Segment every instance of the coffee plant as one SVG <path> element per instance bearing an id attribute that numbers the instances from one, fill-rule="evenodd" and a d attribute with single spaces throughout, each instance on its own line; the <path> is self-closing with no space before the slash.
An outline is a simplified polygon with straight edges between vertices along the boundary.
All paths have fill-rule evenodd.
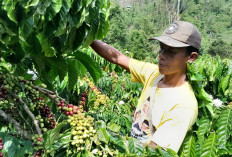
<path id="1" fill-rule="evenodd" d="M 83 75 L 85 72 L 85 68 L 88 70 L 95 81 L 101 76 L 101 70 L 96 62 L 86 55 L 81 52 L 81 48 L 89 46 L 94 39 L 102 39 L 108 31 L 109 23 L 108 18 L 109 14 L 110 0 L 90 0 L 86 1 L 82 0 L 50 0 L 46 1 L 40 0 L 23 1 L 1 0 L 0 3 L 0 47 L 1 55 L 7 62 L 11 63 L 16 74 L 25 74 L 29 70 L 36 71 L 42 81 L 47 85 L 49 89 L 53 89 L 52 82 L 58 75 L 61 81 L 68 75 L 69 84 L 67 89 L 71 90 L 77 81 L 78 75 Z"/>
<path id="2" fill-rule="evenodd" d="M 28 0 L 0 0 L 0 119 L 0 157 L 20 157 L 24 156 L 45 157 L 53 156 L 57 157 L 96 156 L 165 156 L 194 156 L 201 157 L 218 156 L 227 157 L 232 156 L 232 136 L 231 131 L 232 125 L 232 60 L 203 55 L 195 62 L 188 66 L 187 74 L 199 103 L 199 114 L 196 123 L 187 134 L 180 149 L 177 153 L 169 149 L 164 149 L 159 147 L 155 150 L 142 146 L 140 142 L 130 136 L 130 131 L 133 119 L 132 119 L 135 108 L 142 90 L 142 85 L 130 82 L 130 76 L 121 68 L 106 61 L 87 48 L 96 39 L 101 39 L 106 35 L 109 25 L 108 19 L 111 0 Z M 28 74 L 28 70 L 33 71 L 35 78 Z M 157 61 L 150 59 L 155 63 Z"/>

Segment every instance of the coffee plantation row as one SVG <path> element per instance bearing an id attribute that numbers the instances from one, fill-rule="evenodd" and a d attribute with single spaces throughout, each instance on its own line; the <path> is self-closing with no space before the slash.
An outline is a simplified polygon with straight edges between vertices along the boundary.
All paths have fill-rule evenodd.
<path id="1" fill-rule="evenodd" d="M 142 87 L 140 84 L 130 82 L 130 75 L 117 67 L 112 69 L 119 72 L 111 71 L 103 72 L 103 77 L 95 84 L 89 75 L 78 79 L 79 86 L 71 93 L 65 93 L 67 101 L 59 96 L 64 95 L 64 90 L 56 89 L 63 92 L 58 93 L 48 90 L 45 85 L 40 82 L 29 77 L 25 78 L 11 74 L 11 68 L 7 66 L 7 63 L 1 62 L 1 75 L 0 79 L 1 87 L 1 107 L 0 105 L 1 127 L 0 137 L 1 139 L 1 156 L 46 156 L 149 156 L 228 156 L 232 155 L 231 129 L 232 115 L 231 111 L 232 107 L 231 101 L 232 97 L 231 91 L 232 87 L 230 74 L 232 65 L 230 60 L 211 57 L 207 55 L 202 55 L 193 65 L 189 65 L 188 75 L 190 79 L 197 96 L 199 104 L 199 115 L 196 123 L 188 133 L 177 155 L 173 150 L 164 150 L 160 147 L 155 151 L 148 148 L 144 148 L 138 141 L 129 136 L 132 123 L 133 112 L 136 106 Z M 67 88 L 67 81 L 62 81 L 63 87 L 58 84 L 59 88 Z M 101 67 L 114 66 L 107 63 Z M 76 99 L 70 98 L 76 95 Z M 71 100 L 72 104 L 67 102 Z"/>
<path id="2" fill-rule="evenodd" d="M 130 75 L 117 66 L 109 63 L 87 48 L 96 39 L 103 39 L 109 29 L 109 18 L 110 0 L 36 0 L 24 1 L 0 0 L 0 54 L 1 58 L 0 69 L 0 157 L 20 157 L 24 156 L 45 157 L 53 156 L 57 157 L 96 156 L 196 156 L 210 157 L 219 156 L 232 156 L 232 141 L 231 132 L 232 116 L 231 112 L 232 90 L 232 61 L 206 55 L 201 56 L 196 62 L 188 66 L 188 77 L 191 82 L 199 103 L 199 115 L 196 123 L 188 133 L 178 153 L 171 150 L 159 148 L 152 150 L 148 147 L 144 148 L 138 141 L 130 136 L 133 113 L 135 109 L 142 89 L 142 85 L 130 82 Z M 31 70 L 34 74 L 27 74 Z"/>

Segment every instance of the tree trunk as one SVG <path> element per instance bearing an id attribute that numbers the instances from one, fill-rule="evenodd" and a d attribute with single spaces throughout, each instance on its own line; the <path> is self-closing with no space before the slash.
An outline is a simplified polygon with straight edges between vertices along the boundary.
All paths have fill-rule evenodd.
<path id="1" fill-rule="evenodd" d="M 177 7 L 177 20 L 181 19 L 180 18 L 179 13 L 180 15 L 180 4 L 181 0 L 178 0 Z"/>

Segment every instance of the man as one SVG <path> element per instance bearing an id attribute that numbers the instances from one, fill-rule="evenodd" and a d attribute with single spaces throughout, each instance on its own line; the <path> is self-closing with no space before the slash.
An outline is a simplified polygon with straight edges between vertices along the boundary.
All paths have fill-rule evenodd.
<path id="1" fill-rule="evenodd" d="M 180 21 L 176 21 L 167 28 L 160 37 L 151 38 L 151 40 L 158 40 L 160 43 L 160 47 L 158 65 L 135 60 L 126 56 L 116 49 L 100 41 L 94 41 L 90 46 L 101 56 L 112 63 L 119 65 L 131 73 L 131 81 L 143 83 L 144 87 L 135 112 L 141 112 L 141 123 L 140 125 L 136 125 L 134 120 L 132 127 L 131 135 L 134 137 L 139 139 L 144 146 L 147 145 L 153 149 L 159 146 L 172 149 L 177 152 L 179 149 L 187 132 L 195 122 L 198 114 L 198 106 L 197 101 L 186 75 L 187 62 L 192 63 L 197 59 L 201 43 L 201 35 L 197 28 L 189 22 Z M 150 112 L 146 114 L 142 112 L 145 104 Z M 149 130 L 143 131 L 144 128 L 149 128 Z M 142 122 L 147 122 L 143 125 Z M 142 127 L 142 126 L 147 126 L 149 127 Z"/>

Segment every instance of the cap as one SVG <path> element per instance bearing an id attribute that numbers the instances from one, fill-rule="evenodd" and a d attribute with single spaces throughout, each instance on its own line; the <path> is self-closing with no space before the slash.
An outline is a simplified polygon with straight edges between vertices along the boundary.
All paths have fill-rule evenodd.
<path id="1" fill-rule="evenodd" d="M 171 24 L 168 28 L 166 28 L 162 35 L 159 37 L 155 37 L 148 39 L 151 40 L 157 40 L 169 46 L 174 47 L 186 47 L 191 46 L 195 48 L 200 49 L 201 45 L 201 35 L 198 29 L 192 24 L 188 22 L 182 21 L 175 21 L 175 22 Z"/>

